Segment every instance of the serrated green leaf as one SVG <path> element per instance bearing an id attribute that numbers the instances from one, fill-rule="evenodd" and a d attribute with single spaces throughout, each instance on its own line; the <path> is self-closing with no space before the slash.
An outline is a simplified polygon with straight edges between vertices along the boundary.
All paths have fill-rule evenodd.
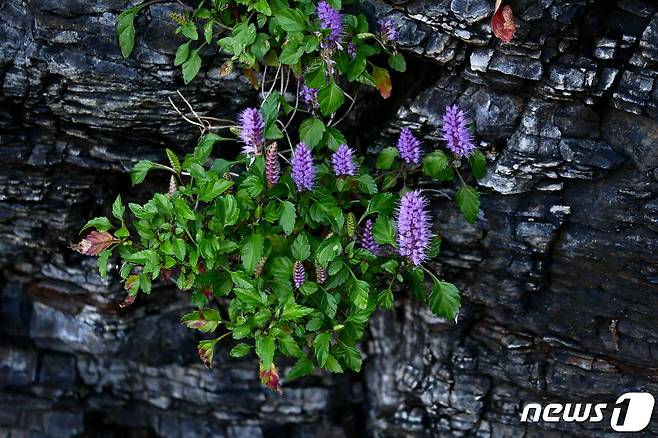
<path id="1" fill-rule="evenodd" d="M 291 381 L 309 374 L 313 371 L 314 365 L 313 367 L 313 362 L 309 359 L 304 357 L 298 360 L 287 375 L 286 377 L 286 381 Z"/>
<path id="2" fill-rule="evenodd" d="M 246 272 L 250 273 L 254 271 L 263 254 L 264 239 L 262 235 L 255 233 L 253 233 L 244 240 L 243 239 L 241 250 L 240 248 L 240 253 L 243 266 Z"/>
<path id="3" fill-rule="evenodd" d="M 90 220 L 84 225 L 80 231 L 80 233 L 89 228 L 94 227 L 98 231 L 107 231 L 113 228 L 113 226 L 109 219 L 105 217 L 97 217 Z"/>
<path id="4" fill-rule="evenodd" d="M 300 348 L 298 344 L 292 336 L 286 336 L 279 339 L 279 347 L 282 353 L 285 355 L 297 358 L 302 358 L 305 356 L 303 352 Z"/>
<path id="5" fill-rule="evenodd" d="M 377 185 L 375 179 L 371 175 L 367 174 L 361 174 L 357 179 L 361 191 L 368 194 L 374 194 L 378 192 Z"/>
<path id="6" fill-rule="evenodd" d="M 466 184 L 462 184 L 455 196 L 456 201 L 459 208 L 466 220 L 470 223 L 475 223 L 479 212 L 479 207 L 480 205 L 478 192 L 472 187 Z"/>
<path id="7" fill-rule="evenodd" d="M 446 169 L 449 163 L 449 158 L 444 152 L 440 151 L 433 151 L 424 158 L 423 163 L 423 169 L 424 173 L 433 178 L 438 179 L 442 176 L 442 172 Z"/>
<path id="8" fill-rule="evenodd" d="M 387 147 L 380 152 L 378 156 L 376 164 L 376 168 L 382 170 L 387 170 L 391 168 L 395 160 L 395 158 L 399 156 L 399 152 L 397 148 L 393 147 Z"/>
<path id="9" fill-rule="evenodd" d="M 285 303 L 282 314 L 281 319 L 286 321 L 293 320 L 300 318 L 309 314 L 314 311 L 313 309 L 299 305 L 295 303 Z"/>
<path id="10" fill-rule="evenodd" d="M 134 49 L 135 39 L 135 33 L 134 20 L 138 10 L 134 8 L 131 8 L 121 13 L 117 18 L 117 23 L 116 30 L 122 55 L 124 58 L 128 58 Z"/>
<path id="11" fill-rule="evenodd" d="M 328 116 L 334 112 L 343 105 L 345 98 L 344 91 L 333 81 L 318 91 L 318 100 L 321 112 L 324 116 Z"/>
<path id="12" fill-rule="evenodd" d="M 156 167 L 156 163 L 148 160 L 141 160 L 134 165 L 130 172 L 131 180 L 133 186 L 142 182 L 143 182 L 148 172 L 152 169 Z"/>
<path id="13" fill-rule="evenodd" d="M 477 150 L 469 157 L 469 161 L 471 168 L 473 174 L 476 179 L 480 179 L 484 177 L 486 173 L 486 158 L 483 152 L 479 150 Z"/>
<path id="14" fill-rule="evenodd" d="M 248 345 L 243 343 L 240 343 L 233 347 L 229 353 L 231 357 L 233 357 L 238 358 L 246 355 L 250 352 L 251 348 L 252 347 Z"/>
<path id="15" fill-rule="evenodd" d="M 191 51 L 188 58 L 182 65 L 183 79 L 185 84 L 189 84 L 196 76 L 200 70 L 202 61 L 199 55 L 199 48 Z"/>
<path id="16" fill-rule="evenodd" d="M 301 139 L 309 148 L 313 148 L 322 140 L 325 130 L 325 126 L 323 122 L 319 119 L 315 117 L 311 117 L 304 120 L 301 124 L 299 130 L 299 134 Z"/>
<path id="17" fill-rule="evenodd" d="M 305 233 L 300 233 L 295 239 L 291 245 L 291 252 L 294 259 L 301 261 L 305 260 L 309 258 L 311 253 L 311 248 L 307 237 Z"/>
<path id="18" fill-rule="evenodd" d="M 107 276 L 108 268 L 108 260 L 112 252 L 110 249 L 102 251 L 99 255 L 98 260 L 98 265 L 99 273 L 102 278 L 104 278 Z"/>
<path id="19" fill-rule="evenodd" d="M 296 9 L 285 8 L 279 10 L 274 13 L 274 18 L 278 25 L 286 31 L 289 32 L 301 32 L 306 30 L 306 20 L 303 14 L 300 10 Z"/>
<path id="20" fill-rule="evenodd" d="M 256 352 L 260 359 L 262 364 L 262 368 L 267 370 L 271 369 L 273 358 L 275 346 L 275 341 L 273 335 L 269 335 L 264 337 L 256 337 Z"/>
<path id="21" fill-rule="evenodd" d="M 321 242 L 317 250 L 317 261 L 321 266 L 326 268 L 331 261 L 333 260 L 342 252 L 343 248 L 339 238 L 337 236 L 333 236 Z"/>
<path id="22" fill-rule="evenodd" d="M 175 56 L 174 64 L 175 66 L 179 66 L 181 65 L 188 59 L 190 51 L 190 49 L 189 51 L 190 45 L 189 40 L 188 42 L 180 45 L 177 50 Z"/>
<path id="23" fill-rule="evenodd" d="M 358 280 L 354 280 L 350 288 L 349 293 L 350 299 L 358 309 L 365 309 L 368 304 L 368 299 L 370 286 L 366 281 Z"/>
<path id="24" fill-rule="evenodd" d="M 280 211 L 279 224 L 286 235 L 290 235 L 293 231 L 295 226 L 296 218 L 296 211 L 295 206 L 292 202 L 288 201 L 282 201 L 280 205 Z"/>
<path id="25" fill-rule="evenodd" d="M 329 348 L 331 337 L 330 333 L 324 332 L 317 335 L 314 340 L 313 343 L 315 354 L 318 364 L 322 367 L 324 367 L 327 361 L 329 354 Z"/>
<path id="26" fill-rule="evenodd" d="M 428 299 L 429 306 L 433 313 L 450 320 L 456 320 L 461 304 L 459 291 L 454 284 L 441 281 L 435 281 L 431 292 Z"/>
<path id="27" fill-rule="evenodd" d="M 395 243 L 395 224 L 394 220 L 387 217 L 381 214 L 376 221 L 373 227 L 373 236 L 375 241 L 381 245 L 389 244 L 394 245 Z"/>

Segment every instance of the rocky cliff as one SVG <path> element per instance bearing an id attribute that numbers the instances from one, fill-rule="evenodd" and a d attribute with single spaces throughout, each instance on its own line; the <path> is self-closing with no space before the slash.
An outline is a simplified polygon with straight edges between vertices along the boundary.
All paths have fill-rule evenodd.
<path id="1" fill-rule="evenodd" d="M 80 257 L 67 248 L 86 219 L 106 213 L 116 193 L 132 201 L 167 183 L 156 179 L 135 191 L 126 172 L 138 158 L 163 159 L 163 146 L 186 152 L 198 133 L 175 113 L 168 102 L 178 88 L 199 111 L 228 119 L 255 96 L 247 80 L 237 75 L 219 76 L 222 59 L 206 60 L 199 78 L 186 87 L 172 61 L 178 41 L 169 14 L 181 5 L 155 4 L 139 19 L 136 51 L 130 60 L 121 59 L 113 25 L 126 0 L 6 0 L 0 3 L 0 272 L 0 436 L 364 436 L 614 436 L 608 423 L 519 423 L 519 412 L 526 401 L 613 402 L 626 391 L 658 391 L 658 4 L 641 0 L 511 0 L 518 27 L 514 42 L 504 45 L 490 35 L 493 0 L 454 0 L 368 1 L 362 6 L 373 16 L 388 16 L 401 25 L 401 43 L 409 61 L 409 73 L 394 77 L 394 96 L 388 101 L 367 103 L 352 117 L 354 143 L 376 147 L 388 143 L 404 125 L 423 133 L 426 146 L 436 141 L 440 114 L 448 103 L 459 102 L 476 121 L 478 139 L 490 160 L 488 176 L 481 182 L 482 211 L 476 225 L 467 224 L 450 201 L 438 196 L 431 205 L 444 240 L 437 270 L 462 289 L 463 307 L 458 323 L 437 319 L 403 290 L 398 291 L 395 311 L 378 315 L 362 348 L 367 355 L 364 373 L 336 377 L 320 374 L 286 387 L 284 398 L 260 388 L 254 358 L 229 359 L 226 349 L 218 349 L 215 370 L 207 372 L 195 355 L 195 335 L 177 322 L 190 303 L 184 294 L 164 287 L 127 309 L 118 308 L 124 294 L 115 278 L 101 282 L 92 259 Z M 658 416 L 645 433 L 658 434 Z"/>

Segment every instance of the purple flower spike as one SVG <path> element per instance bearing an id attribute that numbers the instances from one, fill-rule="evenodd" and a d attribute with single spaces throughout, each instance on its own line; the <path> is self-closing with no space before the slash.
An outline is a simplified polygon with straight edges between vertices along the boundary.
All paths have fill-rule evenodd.
<path id="1" fill-rule="evenodd" d="M 243 148 L 242 152 L 248 155 L 256 155 L 260 153 L 260 148 L 264 141 L 263 132 L 265 125 L 262 116 L 258 110 L 254 108 L 247 108 L 239 114 L 239 124 L 240 138 L 245 145 Z"/>
<path id="2" fill-rule="evenodd" d="M 372 220 L 368 219 L 365 224 L 365 226 L 362 235 L 361 244 L 363 248 L 368 250 L 377 256 L 380 252 L 380 247 L 374 239 L 373 234 L 372 227 L 373 229 L 373 224 Z"/>
<path id="3" fill-rule="evenodd" d="M 397 147 L 401 158 L 407 163 L 416 165 L 420 164 L 421 152 L 421 143 L 413 134 L 409 128 L 403 128 L 400 133 L 400 135 L 397 143 Z"/>
<path id="4" fill-rule="evenodd" d="M 317 15 L 320 20 L 322 28 L 330 30 L 330 34 L 327 36 L 326 40 L 329 46 L 334 46 L 340 43 L 341 41 L 343 30 L 342 17 L 339 11 L 334 9 L 324 0 L 323 0 L 318 3 L 316 10 Z"/>
<path id="5" fill-rule="evenodd" d="M 340 177 L 343 176 L 353 176 L 356 174 L 357 166 L 355 163 L 353 158 L 354 152 L 351 148 L 343 144 L 332 154 L 332 165 L 336 176 Z"/>
<path id="6" fill-rule="evenodd" d="M 292 159 L 292 178 L 296 185 L 299 192 L 306 190 L 311 190 L 313 189 L 316 170 L 315 169 L 310 151 L 304 143 L 300 143 L 295 147 L 294 155 Z"/>
<path id="7" fill-rule="evenodd" d="M 388 42 L 396 42 L 398 35 L 398 28 L 391 19 L 382 19 L 378 21 L 379 26 L 380 30 L 380 35 L 383 41 Z"/>
<path id="8" fill-rule="evenodd" d="M 302 286 L 305 281 L 305 270 L 303 265 L 301 261 L 295 261 L 293 265 L 293 281 L 296 288 L 298 289 Z"/>
<path id="9" fill-rule="evenodd" d="M 265 170 L 266 178 L 269 186 L 274 186 L 279 182 L 280 178 L 280 164 L 278 158 L 278 150 L 276 142 L 272 142 L 268 147 L 266 151 L 266 166 Z"/>
<path id="10" fill-rule="evenodd" d="M 416 190 L 407 193 L 402 197 L 397 215 L 397 241 L 399 254 L 406 257 L 412 264 L 418 266 L 427 259 L 427 252 L 430 246 L 432 237 L 431 228 L 431 219 L 429 214 L 426 210 L 427 204 L 427 200 L 421 196 L 420 191 Z"/>
<path id="11" fill-rule="evenodd" d="M 464 113 L 457 104 L 446 108 L 446 112 L 443 116 L 443 138 L 447 143 L 447 148 L 459 157 L 470 156 L 476 148 L 472 135 L 467 126 L 467 121 Z"/>
<path id="12" fill-rule="evenodd" d="M 350 56 L 352 58 L 356 58 L 357 54 L 357 51 L 355 45 L 351 42 L 350 41 L 347 45 L 347 52 Z"/>
<path id="13" fill-rule="evenodd" d="M 318 104 L 317 98 L 318 90 L 314 88 L 308 87 L 305 83 L 300 87 L 299 96 L 302 100 L 306 104 L 313 108 L 317 108 Z"/>

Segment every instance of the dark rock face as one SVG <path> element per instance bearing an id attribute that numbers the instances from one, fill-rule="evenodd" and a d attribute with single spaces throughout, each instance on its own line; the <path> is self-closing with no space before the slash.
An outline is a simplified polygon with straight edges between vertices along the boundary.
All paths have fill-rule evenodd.
<path id="1" fill-rule="evenodd" d="M 345 436 L 371 434 L 386 436 L 613 436 L 608 415 L 603 423 L 521 423 L 518 416 L 525 402 L 613 402 L 626 391 L 648 391 L 658 396 L 658 261 L 658 4 L 641 0 L 593 1 L 512 0 L 518 28 L 515 40 L 506 46 L 492 38 L 489 27 L 493 0 L 368 2 L 371 14 L 390 16 L 401 25 L 401 45 L 410 57 L 411 77 L 394 78 L 394 98 L 383 107 L 391 118 L 377 121 L 363 136 L 379 145 L 391 140 L 402 125 L 423 132 L 427 150 L 437 142 L 441 111 L 454 101 L 470 111 L 491 166 L 482 184 L 482 212 L 476 225 L 467 225 L 451 202 L 437 196 L 432 207 L 444 240 L 438 271 L 462 289 L 463 307 L 458 324 L 436 318 L 401 290 L 394 312 L 376 317 L 363 348 L 368 355 L 363 375 L 317 376 L 288 388 L 283 399 L 260 388 L 254 359 L 230 360 L 225 349 L 218 348 L 215 371 L 206 371 L 194 354 L 195 334 L 179 325 L 178 318 L 189 306 L 187 297 L 163 287 L 125 311 L 117 307 L 124 296 L 116 280 L 101 281 L 91 259 L 79 257 L 67 248 L 86 219 L 105 213 L 116 193 L 132 201 L 167 183 L 155 179 L 150 187 L 130 189 L 126 171 L 138 158 L 162 159 L 163 146 L 187 150 L 197 133 L 172 110 L 168 100 L 178 87 L 199 111 L 228 119 L 255 96 L 247 80 L 239 76 L 219 77 L 220 58 L 204 66 L 202 76 L 185 88 L 172 62 L 177 40 L 168 14 L 178 6 L 157 3 L 139 20 L 137 46 L 132 59 L 121 59 L 113 28 L 116 15 L 127 4 L 122 0 L 6 0 L 0 10 L 0 306 L 0 436 L 38 436 Z M 658 434 L 658 416 L 644 432 Z"/>

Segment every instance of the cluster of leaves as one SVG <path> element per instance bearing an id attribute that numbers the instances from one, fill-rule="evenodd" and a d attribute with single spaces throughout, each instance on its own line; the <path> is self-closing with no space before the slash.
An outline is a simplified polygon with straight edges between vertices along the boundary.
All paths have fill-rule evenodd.
<path id="1" fill-rule="evenodd" d="M 371 59 L 385 56 L 390 68 L 404 72 L 406 62 L 390 42 L 369 31 L 365 16 L 343 14 L 344 35 L 338 47 L 324 44 L 328 34 L 315 15 L 316 4 L 308 0 L 213 0 L 200 2 L 197 8 L 174 16 L 185 39 L 176 52 L 175 64 L 181 66 L 186 84 L 197 75 L 201 67 L 200 50 L 205 46 L 215 45 L 231 55 L 224 71 L 238 64 L 254 84 L 265 84 L 267 67 L 275 68 L 284 93 L 263 89 L 260 110 L 265 125 L 264 138 L 269 141 L 296 138 L 310 147 L 317 165 L 316 184 L 312 191 L 298 192 L 287 170 L 276 185 L 268 185 L 262 155 L 214 158 L 213 149 L 227 139 L 210 132 L 203 135 L 193 152 L 181 159 L 167 149 L 168 165 L 147 161 L 138 161 L 131 173 L 133 184 L 141 183 L 151 169 L 172 173 L 172 184 L 169 193 L 157 193 L 143 205 L 129 203 L 130 219 L 119 196 L 112 207 L 113 219 L 103 217 L 90 220 L 85 227 L 97 230 L 76 248 L 85 254 L 98 255 L 101 275 L 106 276 L 109 256 L 115 251 L 122 259 L 120 272 L 131 303 L 139 293 L 150 294 L 154 280 L 174 281 L 179 289 L 189 292 L 197 310 L 183 317 L 183 324 L 206 333 L 225 331 L 222 336 L 199 343 L 199 353 L 207 364 L 211 364 L 214 346 L 228 334 L 237 342 L 229 352 L 235 358 L 254 351 L 260 359 L 261 379 L 270 386 L 279 387 L 274 359 L 284 355 L 297 361 L 287 376 L 288 381 L 308 374 L 317 366 L 333 372 L 360 369 L 362 359 L 357 347 L 371 314 L 378 308 L 391 309 L 396 282 L 410 289 L 438 315 L 453 320 L 460 308 L 459 290 L 452 284 L 439 279 L 428 266 L 416 266 L 397 254 L 395 212 L 401 195 L 408 191 L 412 174 L 423 173 L 436 181 L 447 182 L 458 176 L 462 183 L 455 200 L 468 222 L 475 222 L 480 207 L 477 192 L 459 175 L 460 159 L 439 149 L 428 153 L 417 167 L 402 161 L 395 146 L 382 150 L 371 173 L 362 162 L 356 175 L 336 178 L 331 170 L 330 154 L 347 141 L 336 126 L 342 117 L 336 117 L 347 100 L 354 101 L 344 90 L 353 82 L 376 87 L 385 99 L 393 90 L 388 69 L 374 65 Z M 117 31 L 123 56 L 129 56 L 135 44 L 135 16 L 152 1 L 127 10 L 118 17 Z M 297 81 L 317 90 L 317 107 L 305 111 L 283 86 L 284 71 L 293 74 Z M 376 255 L 359 245 L 361 231 L 365 220 L 372 219 L 374 240 L 384 249 Z M 485 156 L 477 150 L 469 159 L 473 175 L 478 179 L 485 173 Z M 293 264 L 304 266 L 305 281 L 298 289 L 293 283 Z M 429 258 L 438 256 L 440 239 L 434 238 Z M 340 11 L 342 0 L 329 0 L 330 5 Z M 288 126 L 296 127 L 297 133 L 288 132 Z"/>

